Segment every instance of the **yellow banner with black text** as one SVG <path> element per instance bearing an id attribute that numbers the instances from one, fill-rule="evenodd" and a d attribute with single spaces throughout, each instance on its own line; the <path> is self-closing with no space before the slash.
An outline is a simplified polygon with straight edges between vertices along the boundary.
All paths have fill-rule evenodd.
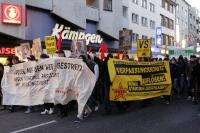
<path id="1" fill-rule="evenodd" d="M 113 59 L 108 60 L 108 66 L 110 78 L 112 84 L 110 87 L 110 100 L 113 101 L 122 101 L 141 100 L 156 97 L 158 97 L 164 95 L 170 95 L 171 93 L 171 78 L 170 73 L 169 62 L 166 61 L 162 62 L 142 62 L 129 61 Z"/>

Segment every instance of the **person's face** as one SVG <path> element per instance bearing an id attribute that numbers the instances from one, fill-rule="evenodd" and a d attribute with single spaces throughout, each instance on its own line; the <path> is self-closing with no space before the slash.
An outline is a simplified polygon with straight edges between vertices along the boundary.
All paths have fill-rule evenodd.
<path id="1" fill-rule="evenodd" d="M 13 59 L 12 62 L 13 64 L 17 64 L 17 60 L 15 59 Z"/>
<path id="2" fill-rule="evenodd" d="M 10 60 L 8 60 L 7 59 L 6 64 L 10 64 Z"/>
<path id="3" fill-rule="evenodd" d="M 65 57 L 64 53 L 58 53 L 58 57 Z"/>

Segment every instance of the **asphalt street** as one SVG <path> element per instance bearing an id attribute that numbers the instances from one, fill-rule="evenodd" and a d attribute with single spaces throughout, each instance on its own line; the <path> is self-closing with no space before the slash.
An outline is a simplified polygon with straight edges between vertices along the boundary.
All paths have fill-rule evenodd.
<path id="1" fill-rule="evenodd" d="M 101 111 L 93 113 L 90 117 L 78 124 L 73 123 L 76 116 L 76 112 L 70 112 L 68 117 L 60 118 L 56 115 L 45 115 L 47 116 L 40 115 L 40 112 L 36 112 L 29 114 L 24 114 L 23 110 L 19 110 L 11 114 L 9 111 L 0 111 L 0 133 L 200 133 L 200 116 L 198 116 L 199 110 L 200 105 L 193 105 L 190 101 L 184 100 L 174 100 L 171 104 L 167 105 L 155 100 L 152 104 L 146 107 L 142 107 L 140 102 L 137 102 L 131 105 L 131 107 L 125 113 L 121 114 L 116 111 L 115 110 L 111 116 L 103 115 Z"/>

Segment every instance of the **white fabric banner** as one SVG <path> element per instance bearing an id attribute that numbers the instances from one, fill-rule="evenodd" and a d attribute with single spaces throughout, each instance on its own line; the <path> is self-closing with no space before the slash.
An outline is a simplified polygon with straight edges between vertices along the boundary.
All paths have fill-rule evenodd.
<path id="1" fill-rule="evenodd" d="M 42 104 L 46 103 L 50 103 L 59 104 L 57 103 L 66 104 L 72 100 L 77 100 L 78 104 L 78 113 L 81 114 L 86 103 L 92 92 L 95 85 L 96 79 L 95 81 L 95 76 L 92 72 L 87 66 L 81 59 L 76 59 L 57 57 L 59 58 L 42 59 L 37 62 L 27 62 L 19 64 L 13 65 L 12 67 L 6 66 L 5 68 L 4 75 L 2 81 L 3 105 L 20 105 L 29 106 Z"/>

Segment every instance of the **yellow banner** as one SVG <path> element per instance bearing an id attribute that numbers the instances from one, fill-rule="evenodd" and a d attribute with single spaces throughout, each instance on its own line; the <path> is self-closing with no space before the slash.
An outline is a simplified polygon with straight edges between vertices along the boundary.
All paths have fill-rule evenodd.
<path id="1" fill-rule="evenodd" d="M 110 78 L 112 84 L 110 87 L 110 100 L 113 101 L 123 101 L 140 100 L 145 99 L 162 96 L 163 95 L 170 95 L 171 93 L 171 78 L 170 73 L 169 62 L 166 61 L 162 62 L 145 62 L 141 63 L 132 61 L 126 61 L 114 59 L 110 59 L 108 62 L 108 66 Z"/>
<path id="2" fill-rule="evenodd" d="M 149 39 L 140 39 L 138 40 L 137 41 L 137 56 L 140 57 L 151 57 L 151 40 Z"/>
<path id="3" fill-rule="evenodd" d="M 51 54 L 52 55 L 56 53 L 56 40 L 54 36 L 45 36 L 45 44 L 47 52 L 47 54 Z"/>

